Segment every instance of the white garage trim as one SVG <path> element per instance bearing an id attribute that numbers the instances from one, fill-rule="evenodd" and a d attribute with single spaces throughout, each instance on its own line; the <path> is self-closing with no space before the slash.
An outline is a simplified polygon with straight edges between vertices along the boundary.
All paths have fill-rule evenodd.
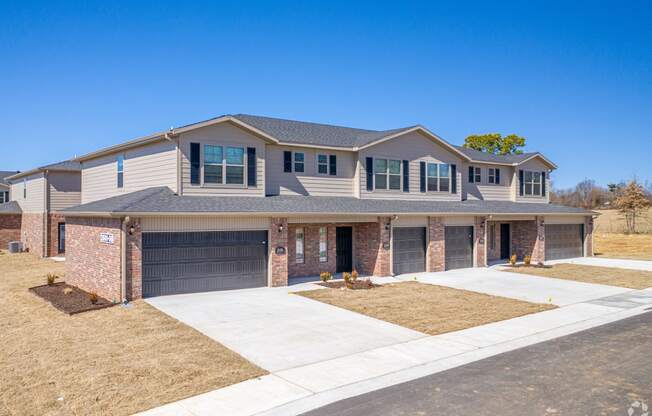
<path id="1" fill-rule="evenodd" d="M 141 219 L 141 227 L 143 232 L 175 232 L 198 231 L 243 231 L 266 230 L 270 229 L 270 218 L 253 216 L 247 217 L 211 216 L 213 217 L 146 217 Z"/>

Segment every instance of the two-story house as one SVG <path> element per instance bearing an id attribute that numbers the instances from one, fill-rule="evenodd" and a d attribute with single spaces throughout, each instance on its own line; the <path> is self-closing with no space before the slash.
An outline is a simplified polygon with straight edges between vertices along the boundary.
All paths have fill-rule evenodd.
<path id="1" fill-rule="evenodd" d="M 0 248 L 6 249 L 9 242 L 12 241 L 16 241 L 20 239 L 21 211 L 17 204 L 10 203 L 10 183 L 5 179 L 8 177 L 17 174 L 17 171 L 0 171 Z"/>
<path id="2" fill-rule="evenodd" d="M 23 241 L 23 249 L 41 257 L 49 257 L 61 255 L 65 252 L 65 219 L 61 211 L 66 208 L 81 204 L 81 165 L 77 162 L 65 161 L 31 169 L 24 172 L 16 173 L 6 178 L 10 186 L 11 201 L 0 206 L 0 221 L 5 218 L 4 228 L 8 235 L 11 228 L 12 240 L 18 240 Z M 20 233 L 16 232 L 16 224 L 19 224 Z M 7 247 L 5 241 L 0 241 L 3 247 Z"/>
<path id="3" fill-rule="evenodd" d="M 557 167 L 539 152 L 500 157 L 452 145 L 422 126 L 377 131 L 245 115 L 227 115 L 133 140 L 77 158 L 81 164 L 82 204 L 65 210 L 68 236 L 66 279 L 71 283 L 115 301 L 158 295 L 288 284 L 289 278 L 356 270 L 362 275 L 380 276 L 482 266 L 515 253 L 521 258 L 531 255 L 533 263 L 555 258 L 592 255 L 592 212 L 549 204 L 550 172 Z"/>

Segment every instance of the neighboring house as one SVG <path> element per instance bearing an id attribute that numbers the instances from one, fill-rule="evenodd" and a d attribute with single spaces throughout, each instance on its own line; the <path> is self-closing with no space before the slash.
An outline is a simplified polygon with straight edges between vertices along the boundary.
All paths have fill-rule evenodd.
<path id="1" fill-rule="evenodd" d="M 5 178 L 14 175 L 20 172 L 16 171 L 0 171 L 0 204 L 6 203 L 10 201 L 10 185 Z"/>
<path id="2" fill-rule="evenodd" d="M 363 275 L 385 275 L 486 266 L 488 262 L 515 254 L 522 258 L 531 255 L 533 263 L 554 258 L 592 255 L 592 212 L 549 204 L 550 172 L 557 167 L 539 152 L 513 156 L 496 156 L 451 145 L 422 126 L 376 131 L 245 115 L 228 115 L 122 143 L 78 158 L 82 168 L 82 204 L 65 210 L 68 235 L 66 281 L 115 301 L 168 294 L 288 284 L 288 278 L 356 270 Z"/>
<path id="3" fill-rule="evenodd" d="M 19 213 L 21 226 L 20 239 L 23 243 L 24 249 L 41 257 L 48 257 L 62 255 L 65 251 L 65 219 L 60 210 L 77 205 L 81 202 L 81 168 L 79 162 L 65 161 L 15 174 L 6 178 L 11 186 L 11 204 L 14 210 Z"/>
<path id="4" fill-rule="evenodd" d="M 17 171 L 0 171 L 0 249 L 7 249 L 9 241 L 15 241 L 20 240 L 21 212 L 19 207 L 14 203 L 10 203 L 10 184 L 6 181 L 6 177 L 14 175 L 18 173 Z"/>

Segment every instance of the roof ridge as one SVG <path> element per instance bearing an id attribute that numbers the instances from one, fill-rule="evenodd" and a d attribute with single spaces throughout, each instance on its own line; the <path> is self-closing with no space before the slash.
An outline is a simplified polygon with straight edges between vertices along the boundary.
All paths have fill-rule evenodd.
<path id="1" fill-rule="evenodd" d="M 323 123 L 309 121 L 295 120 L 291 119 L 258 115 L 242 113 L 236 114 L 230 114 L 231 117 L 237 118 L 240 116 L 261 118 L 280 121 L 295 123 L 308 124 L 327 127 L 332 127 L 345 129 L 363 131 L 365 132 L 376 133 L 390 130 L 374 130 L 363 128 Z"/>

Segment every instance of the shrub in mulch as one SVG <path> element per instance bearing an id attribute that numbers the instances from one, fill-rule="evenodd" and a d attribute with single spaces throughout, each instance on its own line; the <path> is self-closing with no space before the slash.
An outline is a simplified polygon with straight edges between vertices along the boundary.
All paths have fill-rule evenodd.
<path id="1" fill-rule="evenodd" d="M 363 290 L 372 289 L 379 286 L 373 283 L 369 280 L 358 280 L 352 281 L 347 282 L 343 281 L 331 281 L 319 283 L 318 284 L 325 287 L 336 289 L 345 288 L 353 290 Z"/>
<path id="2" fill-rule="evenodd" d="M 29 288 L 29 291 L 49 302 L 56 308 L 65 313 L 71 315 L 88 311 L 106 308 L 115 305 L 115 304 L 105 299 L 82 290 L 74 286 L 69 285 L 64 282 L 49 284 Z M 91 300 L 95 300 L 94 304 Z"/>

